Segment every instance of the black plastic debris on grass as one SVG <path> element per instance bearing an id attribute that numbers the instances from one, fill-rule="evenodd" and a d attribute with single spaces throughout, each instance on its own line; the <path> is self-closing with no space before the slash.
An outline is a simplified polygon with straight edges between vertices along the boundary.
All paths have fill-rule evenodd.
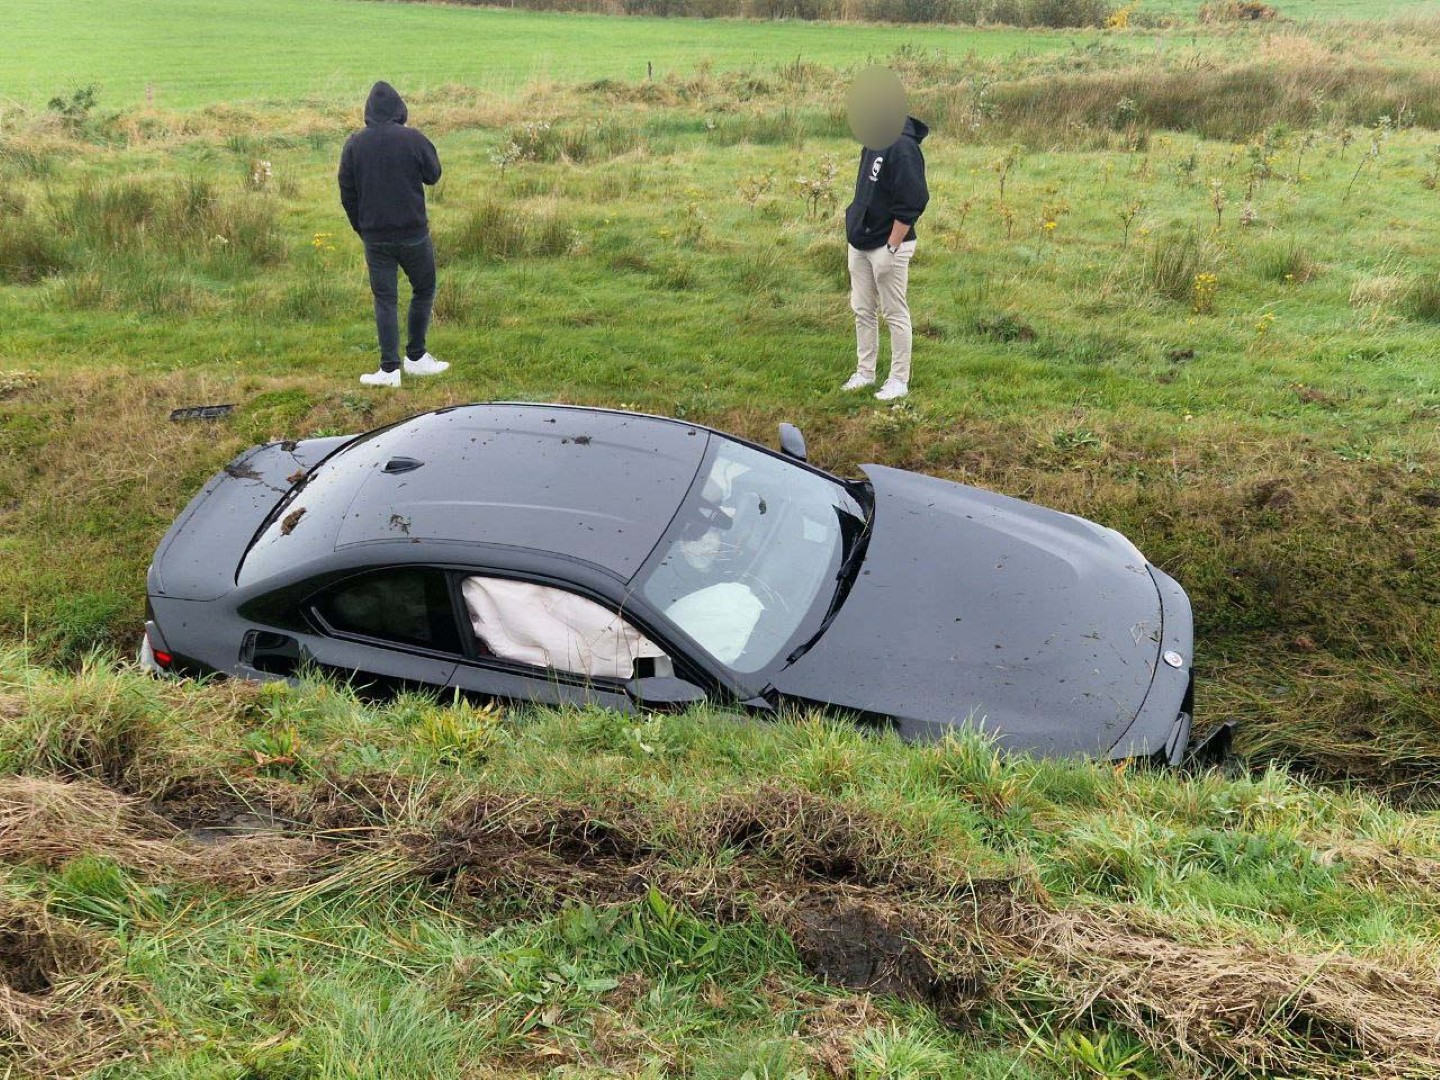
<path id="1" fill-rule="evenodd" d="M 234 404 L 216 404 L 178 408 L 172 410 L 169 416 L 170 421 L 175 422 L 198 420 L 214 420 L 230 415 L 236 407 Z"/>

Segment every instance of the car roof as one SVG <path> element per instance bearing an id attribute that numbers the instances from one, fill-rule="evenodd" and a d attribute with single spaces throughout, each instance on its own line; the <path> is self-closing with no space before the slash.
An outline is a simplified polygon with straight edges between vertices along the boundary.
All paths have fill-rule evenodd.
<path id="1" fill-rule="evenodd" d="M 623 412 L 549 405 L 482 404 L 446 408 L 414 417 L 350 443 L 319 468 L 299 499 L 330 505 L 335 516 L 334 550 L 363 544 L 444 541 L 517 547 L 583 560 L 629 579 L 663 536 L 699 469 L 712 434 L 707 429 L 663 418 Z M 331 481 L 355 490 L 342 509 L 315 489 Z"/>

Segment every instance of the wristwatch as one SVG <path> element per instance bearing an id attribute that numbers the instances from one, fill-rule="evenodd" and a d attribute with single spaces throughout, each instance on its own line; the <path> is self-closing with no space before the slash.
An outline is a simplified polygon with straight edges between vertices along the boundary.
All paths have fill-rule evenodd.
<path id="1" fill-rule="evenodd" d="M 887 242 L 885 246 L 887 251 L 893 255 L 899 253 L 900 249 L 899 245 L 892 245 Z"/>

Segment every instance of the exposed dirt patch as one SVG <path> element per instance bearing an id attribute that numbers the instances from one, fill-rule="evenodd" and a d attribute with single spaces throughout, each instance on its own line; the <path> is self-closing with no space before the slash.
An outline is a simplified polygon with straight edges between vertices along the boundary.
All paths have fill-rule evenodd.
<path id="1" fill-rule="evenodd" d="M 66 1078 L 84 1075 L 126 1052 L 126 1028 L 116 1007 L 125 1000 L 126 990 L 118 981 L 105 975 L 108 955 L 101 939 L 69 923 L 50 918 L 39 904 L 17 900 L 0 900 L 0 1065 L 29 1077 Z"/>
<path id="2" fill-rule="evenodd" d="M 232 839 L 263 834 L 288 834 L 303 826 L 293 818 L 292 800 L 281 785 L 257 781 L 239 783 L 190 776 L 178 784 L 161 799 L 150 803 L 145 807 L 184 837 L 202 844 L 220 843 Z"/>
<path id="3" fill-rule="evenodd" d="M 789 931 L 808 971 L 829 983 L 929 1004 L 950 1017 L 985 997 L 985 980 L 962 927 L 944 914 L 918 905 L 908 910 L 885 894 L 886 886 L 952 897 L 966 888 L 952 880 L 940 887 L 933 871 L 882 854 L 890 838 L 864 825 L 865 818 L 849 807 L 813 795 L 764 790 L 725 798 L 693 819 L 668 823 L 679 832 L 679 842 L 696 857 L 676 865 L 655 838 L 663 834 L 636 807 L 616 806 L 601 810 L 580 804 L 487 794 L 455 804 L 435 831 L 408 833 L 402 841 L 419 874 L 483 909 L 516 901 L 616 903 L 634 899 L 652 887 L 720 924 L 760 919 Z"/>
<path id="4" fill-rule="evenodd" d="M 1250 491 L 1247 499 L 1248 505 L 1254 509 L 1280 510 L 1290 507 L 1295 501 L 1294 491 L 1283 479 L 1271 478 L 1259 482 Z"/>
<path id="5" fill-rule="evenodd" d="M 39 997 L 50 993 L 54 988 L 56 980 L 65 976 L 87 974 L 96 970 L 100 961 L 98 950 L 84 936 L 46 919 L 38 908 L 29 908 L 16 904 L 0 903 L 0 984 L 14 991 Z"/>
<path id="6" fill-rule="evenodd" d="M 277 789 L 270 803 L 275 810 L 307 825 L 318 833 L 338 838 L 362 836 L 376 829 L 395 828 L 418 816 L 434 817 L 448 797 L 444 782 L 434 780 L 419 784 L 406 777 L 379 773 L 344 776 L 328 776 L 307 790 L 298 790 L 288 786 Z"/>
<path id="7" fill-rule="evenodd" d="M 891 823 L 840 802 L 802 791 L 767 787 L 720 797 L 704 809 L 696 820 L 677 823 L 682 832 L 708 851 L 731 849 L 775 863 L 803 878 L 813 881 L 890 887 L 939 897 L 966 890 L 975 867 L 934 857 L 927 859 L 906 853 L 902 832 Z"/>
<path id="8" fill-rule="evenodd" d="M 722 923 L 757 919 L 788 931 L 807 970 L 829 983 L 926 1004 L 951 1021 L 961 1020 L 978 1002 L 1015 987 L 1020 1010 L 1036 995 L 1071 1011 L 1070 1021 L 1098 1013 L 1131 1027 L 1179 1077 L 1231 1070 L 1331 1076 L 1419 1076 L 1440 1073 L 1440 990 L 1421 974 L 1345 956 L 1313 956 L 1245 942 L 1193 943 L 1178 929 L 1138 920 L 1121 909 L 1057 911 L 1031 884 L 985 879 L 936 890 L 936 880 L 901 860 L 885 869 L 886 837 L 869 832 L 874 822 L 821 797 L 765 793 L 720 800 L 693 821 L 670 822 L 686 855 L 674 861 L 649 838 L 670 833 L 646 828 L 643 813 L 626 809 L 604 813 L 572 804 L 489 795 L 466 800 L 433 833 L 411 833 L 404 839 L 414 869 L 482 911 L 516 901 L 619 903 L 654 887 L 701 917 Z"/>
<path id="9" fill-rule="evenodd" d="M 967 971 L 942 974 L 918 942 L 924 929 L 906 922 L 903 913 L 885 910 L 856 897 L 814 893 L 798 901 L 786 922 L 805 966 L 813 974 L 831 984 L 928 1003 L 944 1014 L 983 997 L 987 987 L 977 964 L 967 963 Z"/>
<path id="10" fill-rule="evenodd" d="M 503 917 L 517 902 L 554 910 L 567 902 L 623 904 L 653 888 L 701 918 L 722 924 L 757 920 L 788 932 L 807 971 L 834 985 L 926 1004 L 951 1023 L 961 1021 L 980 1003 L 1004 995 L 1023 1014 L 1033 1003 L 1064 1023 L 1099 1015 L 1133 1029 L 1178 1077 L 1227 1071 L 1322 1076 L 1440 1076 L 1440 993 L 1431 974 L 1342 955 L 1315 956 L 1254 942 L 1191 941 L 1184 929 L 1138 918 L 1121 908 L 1056 910 L 1037 887 L 1023 880 L 964 875 L 955 867 L 906 855 L 886 822 L 835 799 L 773 789 L 723 796 L 686 816 L 658 818 L 659 808 L 618 802 L 602 805 L 489 791 L 448 798 L 445 789 L 371 777 L 294 789 L 263 805 L 199 787 L 157 808 L 90 782 L 0 779 L 0 860 L 58 864 L 80 853 L 99 852 L 145 874 L 246 889 L 304 887 L 353 856 L 377 853 L 398 878 L 422 876 L 479 918 Z M 21 1024 L 73 992 L 77 973 L 97 972 L 103 953 L 84 935 L 45 922 L 42 912 L 0 908 L 0 1006 L 0 1024 Z M 1354 874 L 1433 890 L 1440 870 L 1388 851 L 1345 852 Z M 24 1037 L 97 1007 L 112 1034 L 120 1030 L 94 1000 L 54 1020 L 35 1020 Z"/>
<path id="11" fill-rule="evenodd" d="M 582 898 L 599 902 L 615 902 L 645 891 L 642 869 L 651 862 L 650 849 L 642 840 L 643 827 L 620 812 L 602 817 L 595 809 L 580 804 L 497 794 L 484 794 L 463 799 L 449 810 L 440 826 L 432 832 L 411 832 L 401 841 L 417 863 L 417 870 L 435 884 L 453 882 L 457 892 L 478 899 L 503 896 Z"/>

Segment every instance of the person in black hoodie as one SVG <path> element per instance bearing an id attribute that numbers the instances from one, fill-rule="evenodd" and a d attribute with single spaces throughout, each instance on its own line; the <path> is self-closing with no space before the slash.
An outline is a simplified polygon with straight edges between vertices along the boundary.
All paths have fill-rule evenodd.
<path id="1" fill-rule="evenodd" d="M 863 123 L 856 129 L 866 146 L 862 149 L 853 199 L 846 212 L 852 308 L 856 318 L 858 366 L 844 386 L 845 391 L 869 387 L 875 382 L 879 347 L 878 316 L 882 313 L 890 329 L 891 361 L 889 376 L 875 397 L 883 402 L 898 399 L 908 394 L 913 333 L 907 297 L 909 264 L 916 246 L 916 223 L 925 210 L 929 197 L 921 143 L 930 130 L 924 123 L 903 113 L 903 99 L 899 110 L 892 117 L 901 134 L 882 149 L 871 149 L 875 142 Z"/>
<path id="2" fill-rule="evenodd" d="M 420 131 L 406 126 L 408 111 L 398 92 L 385 81 L 374 83 L 364 108 L 365 128 L 351 135 L 342 151 L 338 176 L 341 203 L 353 228 L 363 241 L 372 292 L 381 359 L 379 372 L 362 374 L 360 382 L 370 386 L 399 387 L 402 367 L 399 351 L 398 300 L 398 271 L 403 270 L 413 289 L 408 317 L 408 341 L 402 370 L 409 375 L 436 375 L 450 366 L 430 355 L 425 345 L 436 289 L 435 255 L 428 227 L 424 187 L 437 184 L 443 170 L 435 147 Z"/>

